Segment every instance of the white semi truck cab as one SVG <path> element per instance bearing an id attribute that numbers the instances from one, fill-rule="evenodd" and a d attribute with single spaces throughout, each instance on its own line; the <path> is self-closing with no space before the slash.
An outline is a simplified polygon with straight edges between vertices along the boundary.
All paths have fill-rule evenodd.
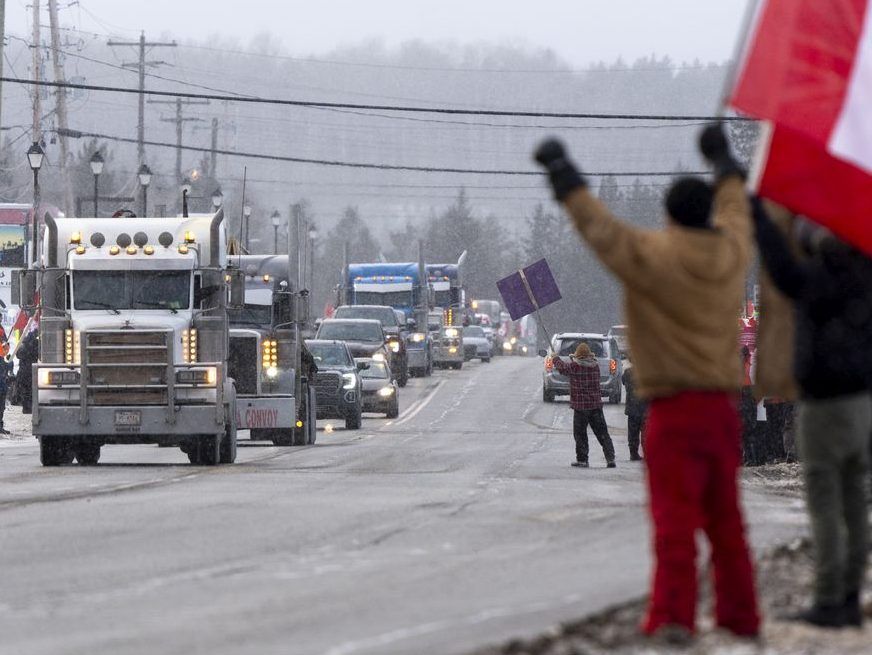
<path id="1" fill-rule="evenodd" d="M 96 464 L 104 444 L 155 444 L 180 447 L 193 464 L 233 463 L 236 455 L 236 395 L 234 382 L 228 375 L 228 307 L 244 304 L 243 276 L 227 266 L 223 209 L 214 214 L 175 218 L 54 218 L 47 216 L 40 265 L 22 272 L 19 284 L 22 304 L 39 310 L 39 360 L 33 368 L 33 434 L 39 439 L 42 464 L 49 466 L 71 463 Z"/>

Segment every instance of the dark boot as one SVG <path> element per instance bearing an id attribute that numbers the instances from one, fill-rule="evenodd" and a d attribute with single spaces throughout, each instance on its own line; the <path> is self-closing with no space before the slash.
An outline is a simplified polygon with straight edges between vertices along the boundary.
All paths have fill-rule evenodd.
<path id="1" fill-rule="evenodd" d="M 638 452 L 639 451 L 631 451 L 630 456 L 630 461 L 642 461 L 643 458 L 642 458 Z"/>
<path id="2" fill-rule="evenodd" d="M 585 468 L 589 468 L 589 464 L 587 460 L 583 461 L 579 460 L 579 461 L 574 462 L 570 465 L 574 467 Z"/>
<path id="3" fill-rule="evenodd" d="M 848 594 L 843 605 L 843 614 L 844 624 L 849 626 L 861 628 L 863 624 L 863 610 L 860 603 L 859 591 Z"/>
<path id="4" fill-rule="evenodd" d="M 807 623 L 816 626 L 826 628 L 839 628 L 845 625 L 845 613 L 843 605 L 815 605 L 808 609 L 786 617 L 790 621 Z"/>

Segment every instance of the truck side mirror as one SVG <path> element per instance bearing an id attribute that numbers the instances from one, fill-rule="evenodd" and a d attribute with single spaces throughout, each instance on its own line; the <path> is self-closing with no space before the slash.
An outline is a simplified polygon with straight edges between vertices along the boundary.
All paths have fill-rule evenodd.
<path id="1" fill-rule="evenodd" d="M 229 278 L 229 297 L 228 306 L 232 309 L 243 309 L 245 304 L 245 274 L 240 270 L 231 270 L 226 273 Z"/>
<path id="2" fill-rule="evenodd" d="M 406 322 L 408 329 L 412 331 L 416 330 L 417 326 L 417 321 L 413 318 L 408 318 Z"/>
<path id="3" fill-rule="evenodd" d="M 13 277 L 13 285 L 11 297 L 16 300 L 18 305 L 23 308 L 29 313 L 36 307 L 35 302 L 39 286 L 39 271 L 35 269 L 25 269 L 16 271 L 17 274 Z"/>
<path id="4" fill-rule="evenodd" d="M 548 355 L 548 351 L 545 349 L 541 349 L 538 351 L 538 355 L 541 357 L 547 357 Z"/>

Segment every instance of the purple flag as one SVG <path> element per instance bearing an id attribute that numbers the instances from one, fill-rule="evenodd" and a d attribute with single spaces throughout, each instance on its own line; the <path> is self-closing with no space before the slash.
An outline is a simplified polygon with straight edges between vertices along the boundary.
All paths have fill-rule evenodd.
<path id="1" fill-rule="evenodd" d="M 497 282 L 497 287 L 513 321 L 532 313 L 541 308 L 561 299 L 561 294 L 546 260 L 542 259 L 507 277 Z"/>

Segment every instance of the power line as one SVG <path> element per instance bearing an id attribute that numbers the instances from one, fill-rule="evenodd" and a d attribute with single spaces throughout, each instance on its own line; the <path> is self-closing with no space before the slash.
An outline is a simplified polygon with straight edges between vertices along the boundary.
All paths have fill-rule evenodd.
<path id="1" fill-rule="evenodd" d="M 434 173 L 449 173 L 483 175 L 530 176 L 542 177 L 542 173 L 534 171 L 420 166 L 315 159 L 281 155 L 245 152 L 221 149 L 215 153 L 226 156 L 335 167 Z M 592 177 L 668 177 L 678 175 L 707 175 L 708 171 L 660 171 L 638 172 L 600 172 L 584 171 L 585 175 Z M 136 139 L 122 137 L 98 133 L 67 130 L 65 135 L 74 138 L 89 137 L 125 143 L 137 143 Z M 199 152 L 209 151 L 209 148 L 173 144 L 165 142 L 146 141 L 145 145 Z"/>
<path id="2" fill-rule="evenodd" d="M 242 103 L 320 108 L 357 109 L 361 110 L 460 115 L 494 116 L 528 118 L 612 120 L 687 121 L 745 122 L 754 120 L 746 117 L 726 117 L 707 115 L 645 114 L 624 114 L 556 112 L 512 111 L 480 109 L 464 109 L 386 105 L 375 105 L 296 100 L 245 96 L 150 90 L 141 91 L 133 88 L 35 80 L 3 76 L 0 81 L 35 86 L 142 95 L 142 94 L 176 98 L 184 98 Z"/>

